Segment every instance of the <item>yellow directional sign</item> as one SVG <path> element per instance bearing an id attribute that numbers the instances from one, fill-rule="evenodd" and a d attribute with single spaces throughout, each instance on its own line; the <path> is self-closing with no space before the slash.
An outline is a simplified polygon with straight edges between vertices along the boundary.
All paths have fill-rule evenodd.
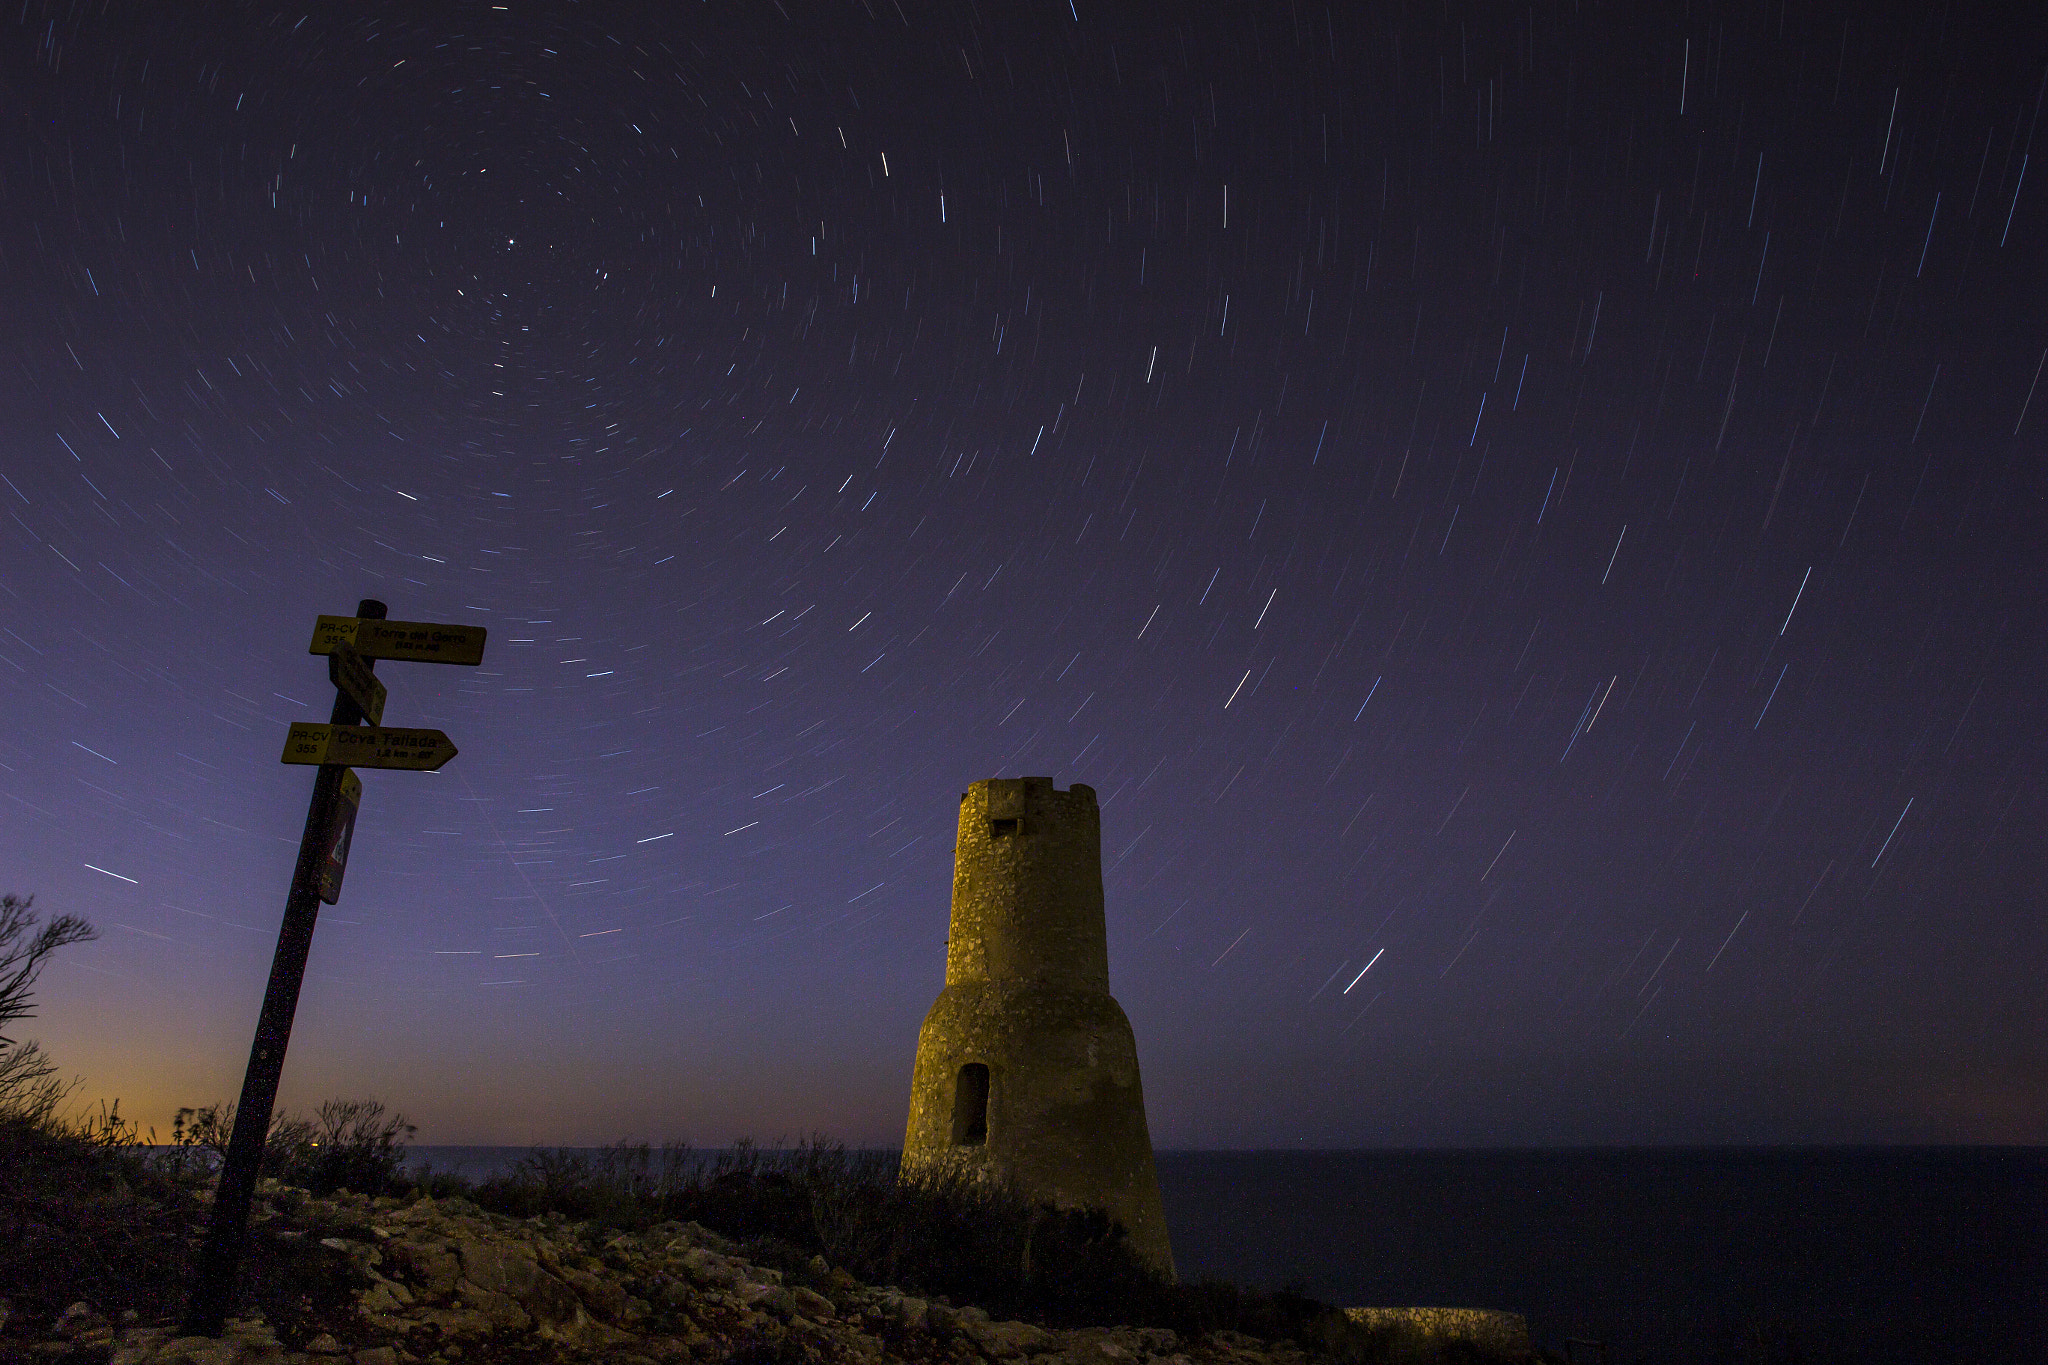
<path id="1" fill-rule="evenodd" d="M 320 615 L 308 653 L 331 654 L 341 645 L 349 645 L 364 658 L 474 665 L 481 664 L 487 632 L 485 627 L 471 625 L 417 622 Z"/>
<path id="2" fill-rule="evenodd" d="M 280 761 L 287 764 L 334 764 L 373 769 L 437 770 L 459 752 L 444 732 L 434 729 L 408 729 L 302 723 L 293 723 Z"/>
<path id="3" fill-rule="evenodd" d="M 353 700 L 371 725 L 380 725 L 388 690 L 375 676 L 364 657 L 350 645 L 338 645 L 329 656 L 329 674 L 331 683 Z"/>

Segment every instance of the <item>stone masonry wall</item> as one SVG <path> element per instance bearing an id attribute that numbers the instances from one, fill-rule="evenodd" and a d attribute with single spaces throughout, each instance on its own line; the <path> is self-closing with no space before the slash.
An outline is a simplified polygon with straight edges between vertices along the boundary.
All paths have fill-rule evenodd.
<path id="1" fill-rule="evenodd" d="M 1133 1246 L 1170 1275 L 1173 1265 L 1146 1122 L 1134 1038 L 1126 1017 L 1109 993 L 1098 809 L 1092 788 L 1055 789 L 1049 777 L 977 781 L 961 799 L 946 983 L 920 1030 L 905 1143 L 905 1171 L 941 1167 L 1003 1179 L 1027 1196 L 1065 1207 L 1104 1207 L 1128 1229 Z M 963 1066 L 988 1067 L 985 1137 L 956 1145 L 955 1110 Z"/>
<path id="2" fill-rule="evenodd" d="M 976 782 L 961 799 L 948 950 L 947 983 L 988 979 L 1016 986 L 1027 982 L 1108 991 L 1107 949 L 1101 877 L 1099 816 L 1094 789 L 1079 784 L 1062 793 L 1045 777 Z M 1014 821 L 1012 833 L 992 833 L 993 823 Z"/>

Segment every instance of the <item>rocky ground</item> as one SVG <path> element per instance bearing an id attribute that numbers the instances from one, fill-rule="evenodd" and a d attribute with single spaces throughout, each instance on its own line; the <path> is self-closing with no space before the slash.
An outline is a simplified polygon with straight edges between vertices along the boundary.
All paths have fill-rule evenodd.
<path id="1" fill-rule="evenodd" d="M 320 1247 L 334 1293 L 300 1294 L 290 1306 L 231 1320 L 222 1338 L 179 1337 L 175 1320 L 151 1321 L 118 1305 L 72 1304 L 49 1329 L 26 1339 L 0 1317 L 0 1365 L 572 1365 L 597 1360 L 633 1365 L 712 1361 L 752 1365 L 1308 1365 L 1305 1350 L 1224 1330 L 1186 1341 L 1164 1328 L 1049 1329 L 861 1283 L 817 1258 L 784 1271 L 757 1264 L 727 1239 L 694 1223 L 665 1223 L 634 1235 L 551 1215 L 520 1221 L 492 1214 L 463 1199 L 371 1200 L 342 1193 L 322 1200 L 268 1182 L 254 1218 L 250 1271 L 261 1276 L 265 1260 Z"/>

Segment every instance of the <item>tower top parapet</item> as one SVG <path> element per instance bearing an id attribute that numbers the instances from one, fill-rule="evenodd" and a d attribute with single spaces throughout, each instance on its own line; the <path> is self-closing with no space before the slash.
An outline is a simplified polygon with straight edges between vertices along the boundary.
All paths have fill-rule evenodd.
<path id="1" fill-rule="evenodd" d="M 1064 792 L 1056 789 L 1050 776 L 975 781 L 961 797 L 946 977 L 948 984 L 980 980 L 1088 991 L 1108 992 L 1107 952 L 1100 864 L 1100 815 L 1094 788 L 1077 783 Z"/>

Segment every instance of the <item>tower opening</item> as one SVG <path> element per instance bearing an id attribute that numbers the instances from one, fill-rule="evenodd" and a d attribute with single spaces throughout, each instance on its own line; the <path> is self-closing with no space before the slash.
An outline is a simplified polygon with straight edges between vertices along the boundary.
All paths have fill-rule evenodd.
<path id="1" fill-rule="evenodd" d="M 989 820 L 989 830 L 991 838 L 1006 838 L 1019 834 L 1020 822 L 1017 818 L 998 818 Z"/>
<path id="2" fill-rule="evenodd" d="M 983 1063 L 968 1063 L 961 1068 L 957 1078 L 953 1112 L 952 1133 L 953 1144 L 957 1146 L 976 1146 L 985 1144 L 987 1139 L 987 1111 L 990 1083 L 990 1069 Z"/>

